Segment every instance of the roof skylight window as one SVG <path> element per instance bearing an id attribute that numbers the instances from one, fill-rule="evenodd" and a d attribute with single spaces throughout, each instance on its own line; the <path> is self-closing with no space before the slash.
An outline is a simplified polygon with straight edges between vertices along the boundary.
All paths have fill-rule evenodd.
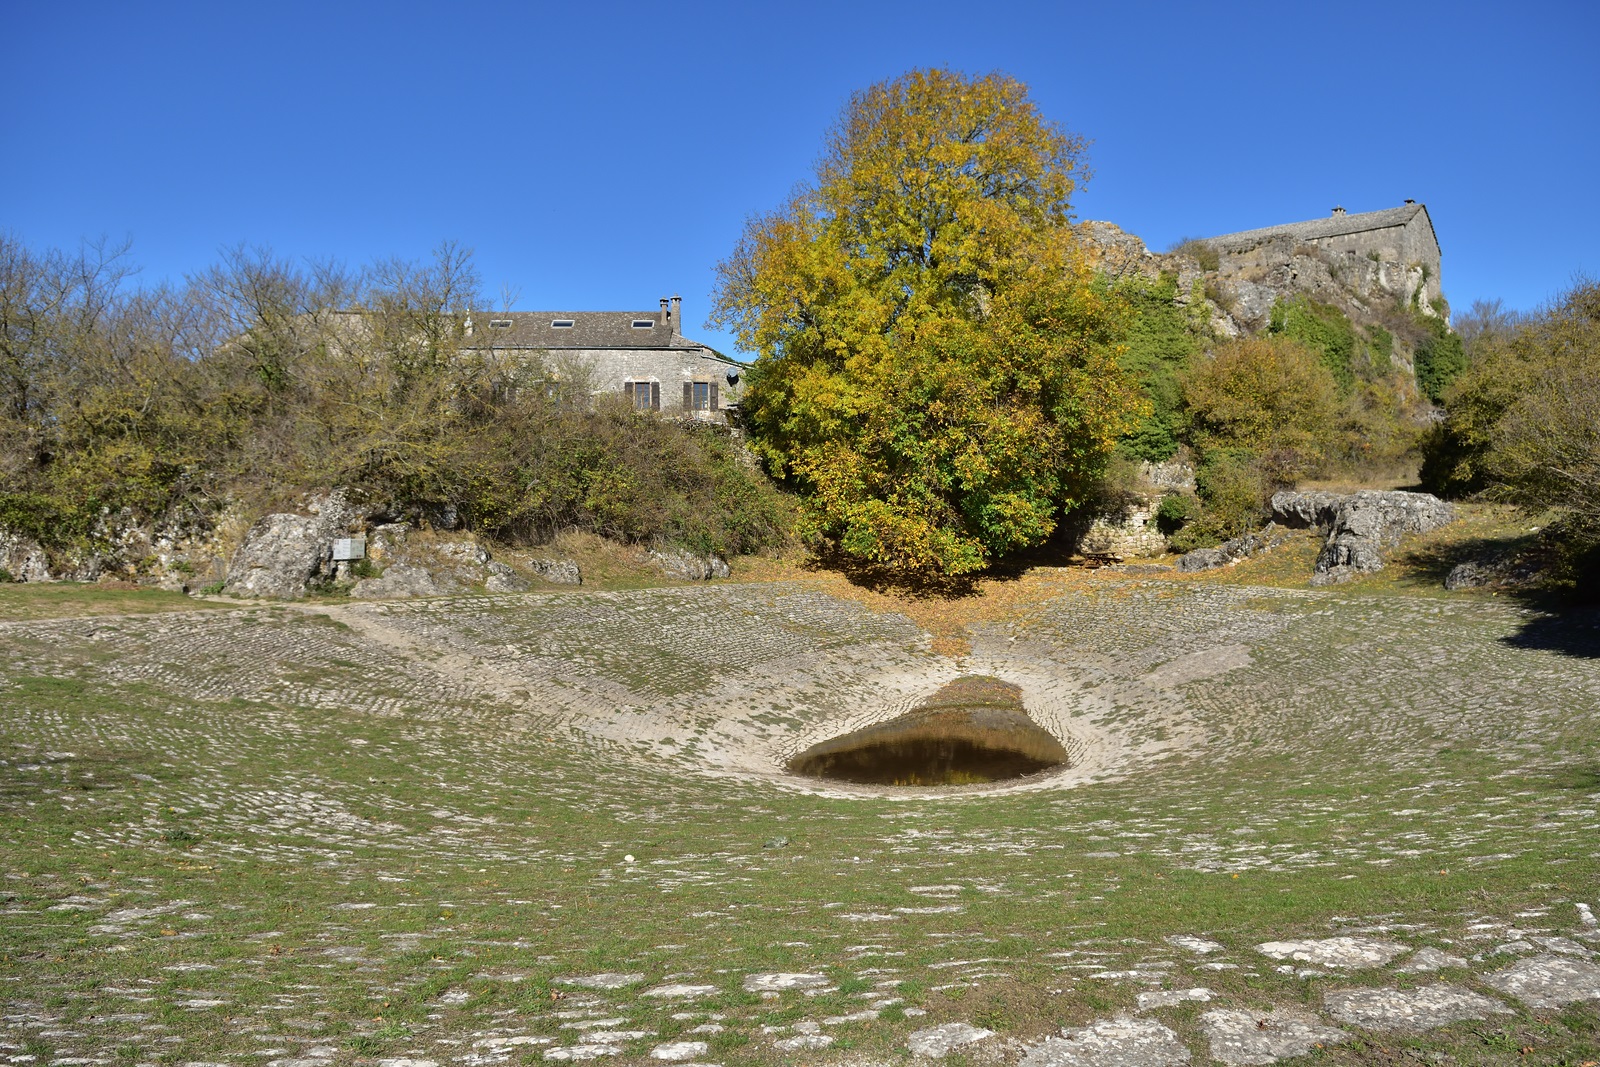
<path id="1" fill-rule="evenodd" d="M 646 329 L 653 328 L 656 324 L 654 320 L 650 319 L 634 319 L 631 326 L 636 329 Z"/>
<path id="2" fill-rule="evenodd" d="M 511 319 L 491 319 L 489 325 L 495 328 L 510 328 L 513 324 Z"/>
<path id="3" fill-rule="evenodd" d="M 570 319 L 557 319 L 552 321 L 551 326 L 554 328 L 572 328 L 575 324 L 574 320 Z"/>

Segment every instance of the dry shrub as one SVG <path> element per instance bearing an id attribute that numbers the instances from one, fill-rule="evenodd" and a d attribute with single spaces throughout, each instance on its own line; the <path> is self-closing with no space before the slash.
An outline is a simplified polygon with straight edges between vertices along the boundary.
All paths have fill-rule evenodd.
<path id="1" fill-rule="evenodd" d="M 1190 421 L 1192 441 L 1204 453 L 1227 452 L 1272 457 L 1272 479 L 1287 482 L 1319 469 L 1327 459 L 1340 407 L 1338 383 L 1312 350 L 1296 342 L 1280 338 L 1253 338 L 1227 342 L 1196 364 L 1183 379 L 1183 396 Z"/>

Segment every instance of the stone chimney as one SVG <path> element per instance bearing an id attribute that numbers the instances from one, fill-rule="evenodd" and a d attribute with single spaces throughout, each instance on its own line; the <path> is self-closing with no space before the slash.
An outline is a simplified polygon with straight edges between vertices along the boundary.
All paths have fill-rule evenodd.
<path id="1" fill-rule="evenodd" d="M 670 317 L 672 324 L 672 331 L 674 336 L 682 336 L 681 309 L 681 296 L 675 294 L 671 298 L 671 306 Z"/>
<path id="2" fill-rule="evenodd" d="M 1408 198 L 1403 202 L 1407 205 L 1411 205 L 1415 204 L 1416 200 Z"/>
<path id="3" fill-rule="evenodd" d="M 1342 206 L 1335 206 L 1332 210 L 1332 216 L 1336 217 L 1343 216 L 1347 213 Z"/>
<path id="4" fill-rule="evenodd" d="M 660 311 L 660 318 L 659 320 L 662 325 L 670 325 L 672 321 L 671 313 L 669 310 L 669 300 L 665 296 L 659 299 Z"/>

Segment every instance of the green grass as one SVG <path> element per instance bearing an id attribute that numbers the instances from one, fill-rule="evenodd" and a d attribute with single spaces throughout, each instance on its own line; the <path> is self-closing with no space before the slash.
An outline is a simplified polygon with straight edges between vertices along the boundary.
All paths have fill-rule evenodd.
<path id="1" fill-rule="evenodd" d="M 328 1045 L 359 1062 L 406 1055 L 445 1061 L 498 1034 L 573 1039 L 559 1013 L 597 998 L 596 1011 L 654 1036 L 625 1046 L 640 1061 L 654 1041 L 705 1038 L 717 1063 L 792 1063 L 760 1028 L 853 1013 L 875 997 L 900 999 L 876 1021 L 826 1027 L 839 1040 L 816 1061 L 897 1056 L 910 1029 L 959 1018 L 1026 1040 L 1132 1009 L 1143 982 L 1089 977 L 1169 961 L 1172 987 L 1207 984 L 1223 1005 L 1319 1007 L 1327 988 L 1434 981 L 1380 970 L 1311 980 L 1278 973 L 1255 943 L 1377 925 L 1404 927 L 1403 940 L 1463 952 L 1469 924 L 1487 917 L 1571 933 L 1574 901 L 1595 900 L 1600 763 L 1594 663 L 1506 645 L 1518 618 L 1498 605 L 1386 596 L 1210 600 L 1199 586 L 1108 584 L 1043 612 L 1026 636 L 1116 664 L 1131 619 L 1173 612 L 1173 633 L 1273 623 L 1250 640 L 1255 666 L 1184 687 L 1181 698 L 1210 740 L 1122 777 L 1070 790 L 920 801 L 812 796 L 587 742 L 528 708 L 471 695 L 315 616 L 261 609 L 249 619 L 121 620 L 113 637 L 82 629 L 13 628 L 0 637 L 5 715 L 0 721 L 0 974 L 12 975 L 0 1040 L 39 1058 L 111 1049 L 120 1062 L 177 1062 Z M 554 613 L 592 602 L 574 593 L 553 606 L 469 597 L 421 613 L 436 640 L 480 641 L 479 655 L 561 620 L 579 668 L 677 708 L 677 675 L 650 692 L 650 667 L 667 670 L 660 633 Z M 1407 1040 L 1372 1035 L 1322 1053 L 1319 1063 L 1409 1063 L 1406 1051 L 1447 1052 L 1462 1063 L 1579 1063 L 1593 1055 L 1600 1016 L 1592 1004 L 1463 1023 Z M 592 603 L 725 633 L 720 677 L 766 678 L 767 661 L 731 662 L 756 629 L 778 625 L 732 590 L 713 596 L 660 592 Z M 682 1003 L 571 989 L 557 979 L 602 970 L 716 986 L 712 997 Z M 746 973 L 821 970 L 834 991 L 763 999 L 740 988 Z M 1180 932 L 1221 940 L 1234 970 L 1203 971 L 1161 939 Z M 1199 1051 L 1202 1004 L 1158 1015 Z M 823 651 L 856 615 L 806 621 Z M 611 647 L 581 656 L 584 625 L 603 626 Z M 1462 982 L 1514 960 L 1504 955 L 1445 978 Z M 715 1014 L 723 1032 L 690 1034 Z"/>
<path id="2" fill-rule="evenodd" d="M 179 593 L 150 588 L 131 588 L 122 583 L 0 583 L 0 622 L 114 614 L 135 614 L 195 610 L 220 606 Z"/>

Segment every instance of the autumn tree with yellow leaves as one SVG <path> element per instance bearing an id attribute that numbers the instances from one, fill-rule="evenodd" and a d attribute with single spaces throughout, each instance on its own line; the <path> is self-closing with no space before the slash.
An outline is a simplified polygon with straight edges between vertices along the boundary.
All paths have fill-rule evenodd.
<path id="1" fill-rule="evenodd" d="M 1046 540 L 1064 513 L 1085 501 L 1117 436 L 1128 427 L 1145 401 L 1116 365 L 1116 344 L 1125 314 L 1078 256 L 1070 223 L 1069 198 L 1084 177 L 1084 142 L 1041 117 L 1022 84 L 999 73 L 975 78 L 939 68 L 912 72 L 854 95 L 827 139 L 814 178 L 772 214 L 751 218 L 733 254 L 721 264 L 713 320 L 735 330 L 742 348 L 758 355 L 742 407 L 756 448 L 773 472 L 798 490 L 804 503 L 804 532 L 816 545 L 854 562 L 904 575 L 952 576 L 981 570 L 999 556 Z"/>

